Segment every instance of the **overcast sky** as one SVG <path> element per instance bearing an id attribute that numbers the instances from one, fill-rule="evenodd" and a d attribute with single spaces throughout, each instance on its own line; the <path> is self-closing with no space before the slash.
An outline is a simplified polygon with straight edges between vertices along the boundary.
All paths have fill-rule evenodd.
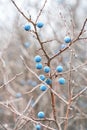
<path id="1" fill-rule="evenodd" d="M 4 25 L 10 27 L 12 22 L 14 22 L 15 14 L 16 10 L 17 11 L 13 5 L 10 0 L 0 0 L 0 28 L 3 24 L 4 22 Z M 81 16 L 81 12 L 83 15 L 85 10 L 87 15 L 87 0 L 81 0 L 81 8 L 79 8 L 78 12 L 78 16 L 80 14 Z M 26 9 L 27 0 L 15 0 L 15 1 L 19 7 Z M 77 0 L 53 0 L 57 2 L 57 1 L 60 2 L 66 1 L 67 4 L 71 4 L 74 5 L 76 1 Z M 36 2 L 38 2 L 38 0 L 30 0 L 28 1 L 32 3 L 32 4 Z M 52 0 L 48 0 L 49 3 L 52 3 L 50 1 Z M 44 0 L 41 1 L 43 2 Z"/>

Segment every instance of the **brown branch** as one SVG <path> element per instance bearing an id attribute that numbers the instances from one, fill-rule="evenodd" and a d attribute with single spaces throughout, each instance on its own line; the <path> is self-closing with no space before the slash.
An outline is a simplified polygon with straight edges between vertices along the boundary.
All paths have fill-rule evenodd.
<path id="1" fill-rule="evenodd" d="M 69 104 L 67 106 L 66 115 L 66 119 L 65 123 L 64 130 L 67 130 L 68 123 L 68 119 L 70 111 L 71 99 L 72 99 L 71 86 L 71 78 L 72 74 L 71 76 L 72 63 L 72 53 L 71 51 L 70 62 L 69 67 L 69 71 L 68 75 L 69 73 L 68 77 L 69 75 L 68 88 L 68 102 Z"/>
<path id="2" fill-rule="evenodd" d="M 20 9 L 14 1 L 15 0 L 11 0 L 14 5 L 20 13 L 26 20 L 34 25 L 34 22 L 25 15 Z"/>
<path id="3" fill-rule="evenodd" d="M 23 74 L 23 72 L 16 74 L 15 76 L 2 85 L 0 87 L 1 88 L 7 85 L 14 80 L 19 76 Z"/>
<path id="4" fill-rule="evenodd" d="M 79 40 L 87 40 L 87 37 L 80 37 Z"/>
<path id="5" fill-rule="evenodd" d="M 57 54 L 53 55 L 50 59 L 50 61 L 54 59 L 54 58 L 58 56 L 65 51 L 70 48 L 71 44 L 72 45 L 79 40 L 80 40 L 80 36 L 81 36 L 85 27 L 87 21 L 87 17 L 83 24 L 82 28 L 80 32 L 76 38 L 76 39 L 70 42 L 64 49 L 60 50 L 59 51 Z"/>
<path id="6" fill-rule="evenodd" d="M 29 94 L 36 90 L 41 84 L 38 85 L 34 87 L 34 88 L 29 91 L 25 92 L 24 95 L 27 94 Z"/>
<path id="7" fill-rule="evenodd" d="M 39 43 L 41 47 L 41 48 L 45 55 L 48 61 L 49 61 L 49 57 L 45 49 L 44 48 L 43 43 L 40 39 L 39 34 L 38 36 L 36 25 L 34 27 L 36 36 Z"/>
<path id="8" fill-rule="evenodd" d="M 79 38 L 82 34 L 86 24 L 87 20 L 87 17 L 84 22 L 81 30 L 77 38 L 78 40 Z"/>
<path id="9" fill-rule="evenodd" d="M 72 102 L 73 101 L 77 98 L 87 90 L 87 87 L 86 87 L 82 90 L 76 95 L 72 98 Z"/>
<path id="10" fill-rule="evenodd" d="M 19 116 L 20 116 L 27 121 L 31 121 L 32 123 L 37 124 L 38 122 L 29 117 L 26 116 L 18 112 L 15 107 L 10 104 L 6 105 L 7 104 L 1 104 L 3 105 L 7 108 L 12 112 Z M 54 129 L 41 123 L 40 121 L 39 124 L 45 128 L 49 129 L 50 130 L 54 130 Z"/>
<path id="11" fill-rule="evenodd" d="M 27 70 L 30 72 L 39 80 L 49 88 L 50 88 L 51 91 L 62 101 L 66 104 L 68 104 L 68 102 L 64 99 L 56 92 L 47 84 L 45 83 L 47 82 L 42 81 L 39 77 L 35 72 L 31 70 L 25 62 L 24 58 L 21 56 L 20 57 L 22 60 Z"/>
<path id="12" fill-rule="evenodd" d="M 74 68 L 74 67 L 70 70 L 64 72 L 60 72 L 60 74 L 61 75 L 63 75 L 69 73 L 70 71 L 72 71 L 70 72 L 75 71 L 81 67 L 87 65 L 87 60 L 86 62 L 82 64 L 77 66 Z M 60 75 L 58 74 L 56 74 L 56 70 L 51 76 L 52 78 L 53 76 L 58 77 Z"/>
<path id="13" fill-rule="evenodd" d="M 33 24 L 35 31 L 33 31 L 36 36 L 37 39 L 41 46 L 41 50 L 42 49 L 44 53 L 48 60 L 49 58 L 49 57 L 43 46 L 41 41 L 37 32 L 36 25 L 31 19 L 30 19 L 22 12 L 14 1 L 15 0 L 11 0 L 14 5 L 23 17 L 29 22 Z M 44 1 L 46 2 L 48 0 Z M 44 6 L 43 7 L 44 9 Z"/>
<path id="14" fill-rule="evenodd" d="M 37 16 L 35 23 L 37 23 L 38 20 L 45 6 L 47 2 L 47 0 L 45 0 L 45 2 L 44 3 Z"/>
<path id="15" fill-rule="evenodd" d="M 4 130 L 8 130 L 9 129 L 5 127 L 1 122 L 0 120 L 0 124 L 1 126 Z"/>
<path id="16" fill-rule="evenodd" d="M 50 118 L 38 119 L 31 117 L 33 120 L 38 121 L 51 121 L 55 122 L 55 120 Z"/>
<path id="17" fill-rule="evenodd" d="M 55 41 L 57 39 L 52 39 L 50 40 L 44 41 L 42 42 L 43 44 L 46 43 Z"/>
<path id="18" fill-rule="evenodd" d="M 56 100 L 55 102 L 56 98 L 55 100 L 55 95 L 51 90 L 51 100 L 52 104 L 53 114 L 55 121 L 57 120 L 56 117 Z M 49 86 L 52 88 L 52 85 Z"/>

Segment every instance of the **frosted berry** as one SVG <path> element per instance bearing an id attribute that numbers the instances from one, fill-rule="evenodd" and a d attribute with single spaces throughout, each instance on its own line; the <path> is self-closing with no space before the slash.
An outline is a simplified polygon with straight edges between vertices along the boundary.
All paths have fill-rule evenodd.
<path id="1" fill-rule="evenodd" d="M 24 29 L 27 31 L 31 30 L 31 26 L 29 24 L 25 24 Z"/>
<path id="2" fill-rule="evenodd" d="M 41 125 L 38 124 L 35 126 L 36 130 L 41 130 Z"/>
<path id="3" fill-rule="evenodd" d="M 47 84 L 50 85 L 52 84 L 52 80 L 49 78 L 47 78 L 46 81 Z"/>
<path id="4" fill-rule="evenodd" d="M 42 69 L 43 66 L 42 63 L 37 63 L 36 65 L 36 69 Z"/>
<path id="5" fill-rule="evenodd" d="M 58 72 L 62 72 L 63 71 L 63 67 L 60 65 L 61 66 L 57 66 L 56 71 Z"/>
<path id="6" fill-rule="evenodd" d="M 37 118 L 45 118 L 45 116 L 44 112 L 40 111 L 37 116 L 39 117 Z"/>
<path id="7" fill-rule="evenodd" d="M 44 72 L 49 73 L 50 71 L 50 67 L 49 66 L 45 66 L 44 68 Z"/>
<path id="8" fill-rule="evenodd" d="M 64 39 L 65 43 L 70 43 L 71 42 L 71 38 L 68 36 L 67 35 Z"/>
<path id="9" fill-rule="evenodd" d="M 46 85 L 42 84 L 40 87 L 41 92 L 42 91 L 46 91 L 47 88 Z"/>
<path id="10" fill-rule="evenodd" d="M 34 59 L 35 61 L 36 62 L 40 62 L 42 58 L 40 57 L 42 56 L 37 55 L 37 57 L 36 55 Z"/>
<path id="11" fill-rule="evenodd" d="M 39 78 L 44 81 L 45 80 L 45 76 L 43 75 L 39 75 Z"/>
<path id="12" fill-rule="evenodd" d="M 65 83 L 65 79 L 61 77 L 61 78 L 58 79 L 59 84 L 64 85 Z"/>
<path id="13" fill-rule="evenodd" d="M 41 28 L 45 25 L 41 22 L 39 22 L 35 25 L 39 28 Z"/>

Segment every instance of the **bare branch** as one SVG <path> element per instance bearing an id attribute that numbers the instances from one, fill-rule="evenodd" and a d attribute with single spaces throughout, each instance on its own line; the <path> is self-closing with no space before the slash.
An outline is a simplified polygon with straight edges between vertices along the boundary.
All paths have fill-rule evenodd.
<path id="1" fill-rule="evenodd" d="M 87 90 L 87 87 L 85 87 L 85 88 L 81 90 L 78 94 L 73 97 L 72 100 L 73 101 L 77 98 Z"/>

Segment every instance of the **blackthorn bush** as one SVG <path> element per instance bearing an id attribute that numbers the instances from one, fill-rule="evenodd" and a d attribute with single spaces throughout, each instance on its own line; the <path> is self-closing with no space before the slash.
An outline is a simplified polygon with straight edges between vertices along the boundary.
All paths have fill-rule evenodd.
<path id="1" fill-rule="evenodd" d="M 0 7 L 2 14 L 0 13 L 1 20 L 0 25 L 0 62 L 0 124 L 0 130 L 63 130 L 87 130 L 87 81 L 87 50 L 86 52 L 87 44 L 87 2 L 80 0 L 76 1 L 60 0 L 45 0 L 41 1 L 35 0 L 18 1 L 14 0 L 6 1 L 0 0 Z M 3 2 L 5 3 L 2 7 Z M 6 6 L 3 10 L 4 5 Z"/>

